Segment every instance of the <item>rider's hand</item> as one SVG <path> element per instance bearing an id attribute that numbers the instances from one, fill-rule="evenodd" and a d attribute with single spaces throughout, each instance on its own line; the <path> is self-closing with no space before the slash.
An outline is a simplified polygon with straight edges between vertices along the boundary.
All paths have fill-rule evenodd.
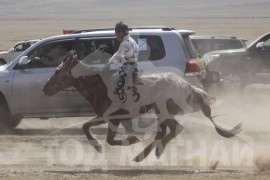
<path id="1" fill-rule="evenodd" d="M 108 64 L 110 60 L 110 58 L 106 60 L 105 64 Z"/>
<path id="2" fill-rule="evenodd" d="M 111 62 L 110 63 L 110 59 L 111 58 L 107 59 L 105 64 L 105 68 L 108 68 L 109 70 L 110 66 Z"/>

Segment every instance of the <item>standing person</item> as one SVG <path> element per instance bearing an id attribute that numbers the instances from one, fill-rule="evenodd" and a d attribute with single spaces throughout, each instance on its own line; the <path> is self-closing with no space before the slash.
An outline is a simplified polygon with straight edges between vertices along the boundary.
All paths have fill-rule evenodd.
<path id="1" fill-rule="evenodd" d="M 121 21 L 115 25 L 115 33 L 118 41 L 122 42 L 121 43 L 118 50 L 115 53 L 108 61 L 107 64 L 110 64 L 123 63 L 119 69 L 118 73 L 119 77 L 116 83 L 117 85 L 114 94 L 119 96 L 119 98 L 123 103 L 125 102 L 127 97 L 125 91 L 126 90 L 132 90 L 132 96 L 136 96 L 135 102 L 136 101 L 138 101 L 140 96 L 139 95 L 137 91 L 137 88 L 133 85 L 136 81 L 138 77 L 137 76 L 138 71 L 137 66 L 139 47 L 135 41 L 129 34 L 129 30 L 128 26 Z"/>

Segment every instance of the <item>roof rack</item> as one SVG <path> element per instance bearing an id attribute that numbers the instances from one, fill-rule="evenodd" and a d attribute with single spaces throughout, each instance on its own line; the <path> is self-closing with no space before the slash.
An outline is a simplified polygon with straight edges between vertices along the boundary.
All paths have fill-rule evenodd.
<path id="1" fill-rule="evenodd" d="M 103 31 L 112 31 L 115 29 L 113 28 L 98 28 L 96 29 L 91 29 L 75 30 L 63 30 L 64 34 L 77 34 L 87 32 Z M 164 26 L 143 26 L 139 27 L 132 27 L 128 29 L 131 31 L 137 29 L 162 29 L 164 31 L 169 31 L 174 30 L 176 29 Z"/>
<path id="2" fill-rule="evenodd" d="M 164 31 L 168 31 L 175 30 L 174 28 L 163 26 L 141 26 L 139 27 L 133 27 L 129 28 L 129 30 L 138 29 L 160 29 Z"/>

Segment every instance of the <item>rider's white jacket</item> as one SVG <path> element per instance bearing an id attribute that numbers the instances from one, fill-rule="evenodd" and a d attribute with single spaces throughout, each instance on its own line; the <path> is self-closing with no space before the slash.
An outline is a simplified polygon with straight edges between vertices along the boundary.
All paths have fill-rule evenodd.
<path id="1" fill-rule="evenodd" d="M 116 63 L 133 62 L 137 62 L 138 59 L 139 47 L 135 41 L 130 35 L 126 35 L 120 45 L 118 50 L 115 53 L 110 60 L 110 63 Z"/>

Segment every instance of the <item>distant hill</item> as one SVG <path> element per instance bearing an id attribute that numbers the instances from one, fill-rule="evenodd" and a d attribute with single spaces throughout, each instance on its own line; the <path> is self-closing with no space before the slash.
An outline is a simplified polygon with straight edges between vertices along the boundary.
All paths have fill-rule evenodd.
<path id="1" fill-rule="evenodd" d="M 264 33 L 270 31 L 270 15 L 269 10 L 270 4 L 269 0 L 178 0 L 85 0 L 5 0 L 0 0 L 0 49 L 7 49 L 16 42 L 22 40 L 45 38 L 49 36 L 61 34 L 64 29 L 80 29 L 110 27 L 114 27 L 115 23 L 121 20 L 132 26 L 137 26 L 158 25 L 174 27 L 180 29 L 190 29 L 196 31 L 197 34 L 220 35 L 229 35 L 252 40 Z"/>
<path id="2" fill-rule="evenodd" d="M 160 18 L 176 18 L 174 17 L 182 18 L 186 17 L 207 18 L 205 17 L 213 18 L 254 17 L 270 17 L 269 9 L 270 5 L 270 0 L 228 0 L 224 1 L 218 0 L 166 0 L 168 1 L 160 0 L 109 0 L 81 0 L 77 1 L 71 0 L 20 0 L 22 1 L 14 0 L 0 0 L 0 20 L 9 19 L 19 19 L 23 18 L 34 19 L 82 19 L 86 20 L 88 19 L 99 18 L 100 20 L 109 21 L 112 19 L 120 19 L 141 18 L 145 19 Z M 97 15 L 97 17 L 93 17 L 93 15 Z"/>

